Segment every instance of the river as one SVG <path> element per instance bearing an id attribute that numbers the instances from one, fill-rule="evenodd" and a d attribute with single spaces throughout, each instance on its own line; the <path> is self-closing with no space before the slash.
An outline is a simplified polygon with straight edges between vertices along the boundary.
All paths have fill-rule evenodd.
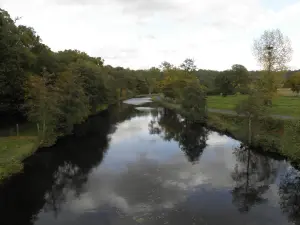
<path id="1" fill-rule="evenodd" d="M 288 162 L 277 157 L 260 154 L 249 149 L 238 141 L 186 120 L 172 111 L 156 107 L 143 106 L 139 104 L 124 104 L 112 107 L 96 116 L 91 117 L 88 121 L 75 127 L 73 135 L 60 139 L 55 146 L 38 150 L 36 154 L 25 160 L 24 172 L 13 177 L 0 188 L 0 225 L 21 225 L 133 225 L 137 224 L 152 225 L 168 224 L 173 225 L 235 225 L 239 224 L 248 225 L 271 225 L 300 224 L 300 173 Z"/>

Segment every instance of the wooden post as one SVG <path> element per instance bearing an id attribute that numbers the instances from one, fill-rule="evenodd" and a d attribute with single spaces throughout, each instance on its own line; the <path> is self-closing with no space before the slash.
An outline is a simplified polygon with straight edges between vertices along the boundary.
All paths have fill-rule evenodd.
<path id="1" fill-rule="evenodd" d="M 17 135 L 19 138 L 19 126 L 20 125 L 16 124 L 16 129 Z"/>
<path id="2" fill-rule="evenodd" d="M 38 122 L 37 124 L 37 132 L 39 138 L 40 136 L 40 128 Z"/>
<path id="3" fill-rule="evenodd" d="M 43 123 L 43 140 L 45 140 L 46 128 L 46 123 L 44 118 Z"/>

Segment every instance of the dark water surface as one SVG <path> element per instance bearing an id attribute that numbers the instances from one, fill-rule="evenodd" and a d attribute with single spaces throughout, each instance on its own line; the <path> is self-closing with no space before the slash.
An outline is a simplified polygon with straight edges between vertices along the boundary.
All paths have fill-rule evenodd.
<path id="1" fill-rule="evenodd" d="M 123 104 L 99 115 L 91 118 L 85 123 L 76 127 L 74 135 L 61 140 L 53 147 L 39 150 L 35 155 L 26 160 L 24 173 L 14 177 L 0 189 L 0 224 L 33 225 L 133 225 L 137 224 L 154 225 L 166 224 L 179 225 L 205 224 L 209 225 L 262 224 L 282 225 L 289 224 L 300 224 L 300 173 L 287 162 L 283 160 L 274 159 L 266 155 L 261 155 L 249 150 L 237 141 L 185 120 L 171 111 Z"/>

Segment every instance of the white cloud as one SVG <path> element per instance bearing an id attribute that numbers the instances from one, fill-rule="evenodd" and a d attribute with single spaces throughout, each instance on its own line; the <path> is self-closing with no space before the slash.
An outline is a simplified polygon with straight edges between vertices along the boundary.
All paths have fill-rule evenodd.
<path id="1" fill-rule="evenodd" d="M 300 52 L 300 32 L 298 28 L 300 21 L 300 2 L 292 3 L 276 11 L 266 4 L 262 4 L 262 0 L 210 0 L 168 0 L 164 1 L 152 0 L 90 0 L 86 1 L 80 0 L 73 1 L 69 0 L 60 1 L 32 0 L 25 1 L 17 0 L 0 0 L 0 6 L 5 8 L 14 16 L 23 16 L 22 23 L 34 27 L 43 40 L 55 51 L 67 48 L 76 48 L 93 55 L 103 57 L 108 64 L 137 68 L 143 68 L 160 64 L 164 59 L 178 65 L 185 57 L 193 57 L 200 68 L 225 69 L 236 63 L 240 63 L 251 69 L 257 69 L 256 63 L 251 52 L 252 39 L 259 36 L 265 29 L 279 28 L 291 38 L 295 53 L 291 66 L 299 68 Z"/>

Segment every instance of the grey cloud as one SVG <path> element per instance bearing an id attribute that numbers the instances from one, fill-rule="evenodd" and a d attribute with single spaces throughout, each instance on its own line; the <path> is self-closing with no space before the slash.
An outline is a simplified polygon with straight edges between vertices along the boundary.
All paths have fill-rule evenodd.
<path id="1" fill-rule="evenodd" d="M 164 1 L 158 0 L 54 0 L 56 4 L 63 5 L 99 5 L 110 4 L 114 3 L 122 7 L 124 12 L 127 13 L 132 13 L 140 15 L 143 14 L 151 14 L 155 12 L 162 11 L 168 11 L 176 8 L 176 4 L 172 3 L 172 1 L 168 0 Z"/>

